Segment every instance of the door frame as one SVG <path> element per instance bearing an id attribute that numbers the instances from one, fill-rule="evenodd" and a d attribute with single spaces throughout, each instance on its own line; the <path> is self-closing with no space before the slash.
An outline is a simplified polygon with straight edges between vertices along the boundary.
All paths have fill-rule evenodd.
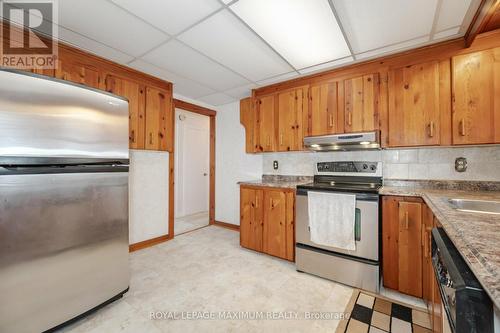
<path id="1" fill-rule="evenodd" d="M 215 158 L 216 130 L 216 111 L 208 108 L 174 98 L 172 104 L 174 117 L 173 117 L 173 123 L 172 140 L 173 144 L 172 151 L 169 155 L 169 165 L 170 169 L 169 182 L 169 228 L 168 239 L 174 239 L 175 201 L 175 175 L 174 171 L 175 165 L 175 110 L 176 108 L 206 116 L 208 116 L 210 121 L 210 137 L 209 160 L 209 225 L 215 224 Z"/>

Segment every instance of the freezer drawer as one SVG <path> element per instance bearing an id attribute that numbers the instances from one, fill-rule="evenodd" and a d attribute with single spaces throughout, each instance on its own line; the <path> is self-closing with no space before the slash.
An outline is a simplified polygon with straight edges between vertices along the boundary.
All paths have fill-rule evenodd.
<path id="1" fill-rule="evenodd" d="M 128 255 L 128 172 L 123 172 L 103 173 L 38 174 L 0 176 L 0 296 L 0 332 L 40 332 L 56 326 L 85 312 L 119 294 L 128 288 L 129 280 Z"/>

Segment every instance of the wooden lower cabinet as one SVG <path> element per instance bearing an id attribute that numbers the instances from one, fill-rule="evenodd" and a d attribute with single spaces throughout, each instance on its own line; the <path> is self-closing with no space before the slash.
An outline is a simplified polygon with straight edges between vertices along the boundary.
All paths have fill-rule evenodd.
<path id="1" fill-rule="evenodd" d="M 383 267 L 383 276 L 384 286 L 416 297 L 422 297 L 422 233 L 423 207 L 425 206 L 420 198 L 412 198 L 389 196 L 384 196 L 382 200 L 382 217 Z"/>
<path id="2" fill-rule="evenodd" d="M 263 190 L 261 190 L 250 188 L 241 188 L 240 193 L 240 246 L 261 252 L 263 251 L 263 227 L 264 223 L 263 218 L 263 210 L 261 206 L 263 203 Z"/>
<path id="3" fill-rule="evenodd" d="M 263 188 L 242 186 L 240 190 L 240 246 L 292 261 L 294 260 L 294 217 L 295 193 L 291 190 Z"/>
<path id="4" fill-rule="evenodd" d="M 432 300 L 432 284 L 434 279 L 434 273 L 432 264 L 431 251 L 431 232 L 434 225 L 434 216 L 431 209 L 424 204 L 423 213 L 422 238 L 422 298 L 430 304 Z"/>

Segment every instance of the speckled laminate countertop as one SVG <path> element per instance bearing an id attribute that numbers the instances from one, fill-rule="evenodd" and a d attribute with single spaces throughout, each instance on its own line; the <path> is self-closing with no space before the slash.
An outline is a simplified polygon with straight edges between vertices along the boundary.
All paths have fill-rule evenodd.
<path id="1" fill-rule="evenodd" d="M 270 175 L 265 175 L 259 180 L 238 182 L 239 185 L 247 186 L 270 187 L 276 188 L 295 189 L 299 185 L 301 185 L 313 182 L 313 177 L 305 176 L 284 176 L 276 175 L 278 176 Z"/>
<path id="2" fill-rule="evenodd" d="M 464 212 L 453 209 L 446 201 L 450 198 L 459 198 L 479 200 L 491 200 L 500 201 L 500 191 L 481 191 L 443 190 L 390 186 L 384 186 L 379 193 L 385 195 L 417 196 L 422 198 L 442 225 L 445 231 L 482 285 L 490 296 L 496 307 L 500 309 L 500 215 L 468 212 Z"/>
<path id="3" fill-rule="evenodd" d="M 460 184 L 456 182 L 424 182 L 414 186 L 397 186 L 406 182 L 394 182 L 388 181 L 388 186 L 384 185 L 380 191 L 381 195 L 415 196 L 421 197 L 430 208 L 479 281 L 490 296 L 496 307 L 500 309 L 500 215 L 456 211 L 447 202 L 447 198 L 457 198 L 500 201 L 500 191 L 497 183 L 464 182 Z M 239 182 L 240 185 L 285 188 L 294 188 L 298 185 L 309 183 L 313 181 L 312 177 L 278 176 L 265 176 L 260 180 Z M 491 191 L 483 191 L 484 187 Z M 459 188 L 467 188 L 466 191 Z"/>

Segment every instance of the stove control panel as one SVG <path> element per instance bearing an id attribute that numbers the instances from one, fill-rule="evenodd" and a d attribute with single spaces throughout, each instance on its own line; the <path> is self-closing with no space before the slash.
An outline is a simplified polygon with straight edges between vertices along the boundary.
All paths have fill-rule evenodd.
<path id="1" fill-rule="evenodd" d="M 350 161 L 346 161 L 342 162 L 321 162 L 317 163 L 317 173 L 324 173 L 326 172 L 331 173 L 373 173 L 373 174 L 377 173 L 378 163 L 376 162 L 366 162 L 362 161 L 358 162 Z"/>

